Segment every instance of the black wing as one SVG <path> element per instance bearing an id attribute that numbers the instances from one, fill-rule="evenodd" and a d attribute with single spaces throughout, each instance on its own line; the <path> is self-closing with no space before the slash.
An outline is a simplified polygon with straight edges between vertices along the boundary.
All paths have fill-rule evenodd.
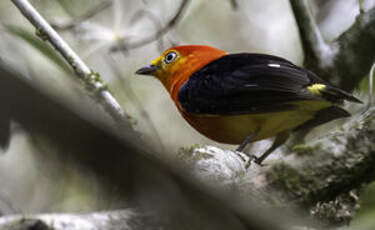
<path id="1" fill-rule="evenodd" d="M 296 106 L 288 103 L 289 102 L 301 100 L 322 100 L 323 98 L 308 91 L 306 87 L 315 83 L 328 84 L 306 69 L 301 68 L 282 58 L 269 55 L 241 53 L 242 54 L 235 54 L 227 55 L 210 63 L 189 77 L 189 79 L 181 88 L 178 95 L 179 101 L 183 109 L 187 112 L 201 114 L 241 114 L 273 112 L 296 109 Z"/>

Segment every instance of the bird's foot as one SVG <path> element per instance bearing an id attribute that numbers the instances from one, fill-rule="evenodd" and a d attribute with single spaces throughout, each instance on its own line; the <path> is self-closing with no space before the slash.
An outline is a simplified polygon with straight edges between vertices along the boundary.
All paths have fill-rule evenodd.
<path id="1" fill-rule="evenodd" d="M 238 157 L 245 163 L 245 169 L 248 169 L 250 166 L 251 165 L 251 161 L 253 160 L 255 156 L 251 155 L 250 154 L 239 151 L 236 150 L 235 152 Z"/>
<path id="2" fill-rule="evenodd" d="M 250 167 L 251 163 L 252 162 L 256 163 L 258 166 L 263 167 L 268 165 L 261 163 L 263 162 L 263 158 L 262 160 L 261 158 L 254 155 L 246 154 L 249 158 L 248 163 L 247 161 L 245 167 L 246 169 Z"/>
<path id="3" fill-rule="evenodd" d="M 237 155 L 242 159 L 245 164 L 245 169 L 248 169 L 250 167 L 251 163 L 252 162 L 253 162 L 262 167 L 267 165 L 263 164 L 262 163 L 263 159 L 252 154 L 247 153 L 243 152 L 238 152 L 237 150 Z M 248 158 L 244 157 L 245 154 Z"/>
<path id="4" fill-rule="evenodd" d="M 261 167 L 267 166 L 261 162 L 264 162 L 262 161 L 264 160 L 259 157 L 254 156 L 253 160 L 254 162 L 255 163 Z"/>

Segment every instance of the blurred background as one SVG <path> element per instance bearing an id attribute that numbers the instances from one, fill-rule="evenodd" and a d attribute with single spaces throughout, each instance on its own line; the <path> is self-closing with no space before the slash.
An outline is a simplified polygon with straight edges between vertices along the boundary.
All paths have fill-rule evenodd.
<path id="1" fill-rule="evenodd" d="M 150 77 L 137 76 L 133 73 L 140 67 L 148 64 L 164 50 L 173 45 L 196 44 L 203 44 L 217 47 L 228 52 L 255 52 L 272 54 L 284 57 L 299 65 L 303 64 L 303 52 L 296 23 L 288 0 L 240 0 L 236 1 L 222 0 L 203 1 L 199 0 L 190 1 L 184 8 L 176 23 L 164 35 L 154 41 L 139 45 L 137 43 L 151 37 L 161 28 L 168 24 L 180 9 L 181 1 L 171 0 L 97 0 L 85 1 L 63 0 L 32 0 L 31 2 L 93 70 L 100 73 L 112 92 L 131 119 L 132 125 L 142 136 L 149 143 L 164 154 L 170 154 L 173 158 L 181 147 L 188 147 L 198 144 L 208 144 L 233 149 L 235 146 L 227 146 L 216 143 L 202 136 L 190 127 L 180 116 L 169 97 L 157 80 Z M 104 189 L 94 174 L 84 168 L 76 167 L 61 158 L 61 149 L 49 141 L 50 136 L 28 130 L 14 119 L 10 125 L 11 137 L 9 149 L 0 154 L 0 214 L 87 211 L 111 209 L 126 206 L 126 200 L 116 192 L 116 188 Z M 0 59 L 5 67 L 15 70 L 17 76 L 37 91 L 42 90 L 45 96 L 68 108 L 76 114 L 83 114 L 92 122 L 105 123 L 105 115 L 97 109 L 95 103 L 87 99 L 70 69 L 60 57 L 47 45 L 35 35 L 35 30 L 9 1 L 0 1 Z M 358 0 L 315 0 L 310 3 L 324 38 L 331 42 L 352 25 L 360 9 Z M 375 214 L 375 185 L 371 185 L 361 198 L 364 205 L 355 221 L 362 224 L 364 219 L 372 219 Z M 74 135 L 76 131 L 74 126 L 61 127 L 53 132 Z M 356 94 L 363 95 L 367 94 L 367 78 L 356 90 Z M 375 1 L 363 1 L 362 9 L 369 9 L 375 5 Z M 257 149 L 269 145 L 268 140 L 257 145 Z M 2 100 L 17 101 L 23 98 L 2 98 Z M 59 121 L 59 113 L 52 119 Z"/>

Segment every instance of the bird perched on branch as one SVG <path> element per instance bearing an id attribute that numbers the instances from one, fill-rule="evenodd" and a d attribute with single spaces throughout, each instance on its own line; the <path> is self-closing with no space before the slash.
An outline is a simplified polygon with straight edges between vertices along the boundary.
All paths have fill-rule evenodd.
<path id="1" fill-rule="evenodd" d="M 248 143 L 267 138 L 275 137 L 273 144 L 268 150 L 259 157 L 255 157 L 255 162 L 259 164 L 274 150 L 285 142 L 290 132 L 301 127 L 314 127 L 338 118 L 350 116 L 348 112 L 337 106 L 345 100 L 361 103 L 357 98 L 321 79 L 309 70 L 297 66 L 285 59 L 270 55 L 250 53 L 229 54 L 223 51 L 212 47 L 199 45 L 176 46 L 167 50 L 150 65 L 141 68 L 135 72 L 141 75 L 151 75 L 159 79 L 169 93 L 177 108 L 187 122 L 199 132 L 209 138 L 218 142 L 230 144 L 240 144 L 236 151 L 242 151 Z"/>

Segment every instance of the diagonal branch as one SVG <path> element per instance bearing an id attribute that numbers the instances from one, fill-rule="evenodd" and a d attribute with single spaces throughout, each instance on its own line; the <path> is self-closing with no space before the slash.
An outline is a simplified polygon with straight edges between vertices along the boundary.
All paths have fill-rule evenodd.
<path id="1" fill-rule="evenodd" d="M 371 66 L 375 59 L 375 34 L 375 7 L 357 16 L 355 23 L 346 31 L 332 43 L 325 42 L 316 24 L 315 20 L 310 11 L 308 0 L 289 0 L 292 7 L 300 33 L 301 39 L 305 53 L 305 59 L 304 63 L 306 67 L 312 70 L 323 78 L 331 81 L 342 88 L 348 90 L 354 89 L 358 84 L 362 78 L 366 76 Z"/>
<path id="2" fill-rule="evenodd" d="M 85 84 L 87 89 L 92 93 L 94 98 L 114 120 L 120 124 L 120 127 L 126 128 L 130 128 L 129 124 L 126 122 L 125 115 L 119 104 L 107 89 L 105 84 L 102 81 L 98 73 L 93 72 L 67 44 L 48 23 L 34 8 L 27 0 L 11 0 L 17 6 L 20 11 L 34 26 L 37 30 L 37 34 L 43 39 L 49 41 L 52 46 L 61 54 L 70 65 L 76 73 L 76 77 L 83 81 Z"/>

